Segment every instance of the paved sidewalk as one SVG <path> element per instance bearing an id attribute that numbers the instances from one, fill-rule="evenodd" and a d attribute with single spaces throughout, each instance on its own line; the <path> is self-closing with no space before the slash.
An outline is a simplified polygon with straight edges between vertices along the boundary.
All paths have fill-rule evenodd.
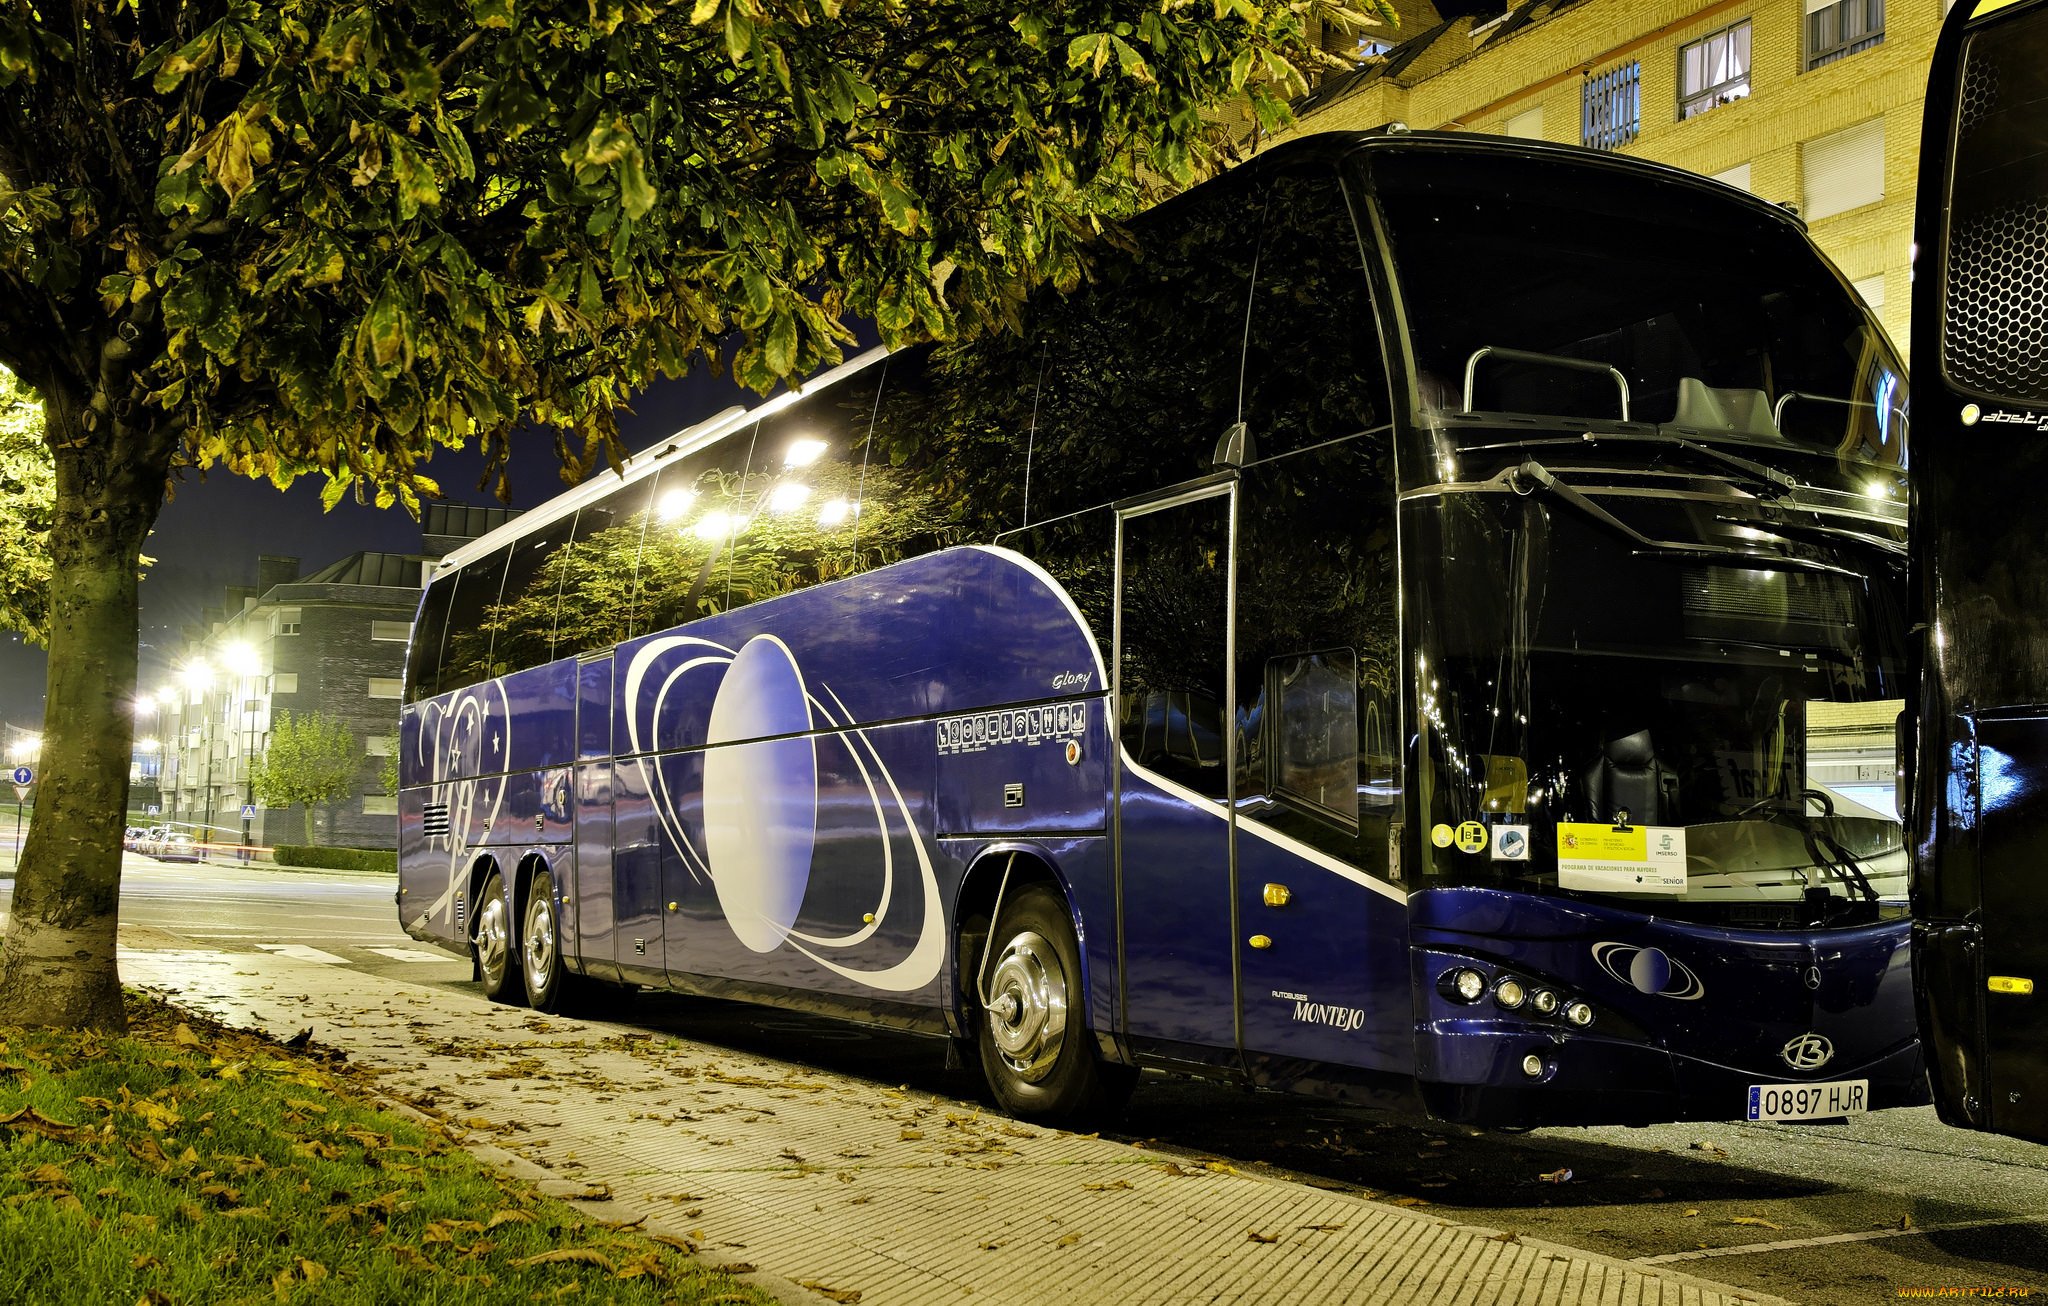
<path id="1" fill-rule="evenodd" d="M 630 1026 L 566 1019 L 289 958 L 200 950 L 152 932 L 123 937 L 122 976 L 231 1023 L 258 1025 L 284 1037 L 312 1024 L 318 1041 L 345 1051 L 392 1095 L 552 1173 L 556 1195 L 610 1194 L 592 1214 L 690 1238 L 713 1260 L 738 1261 L 809 1291 L 784 1295 L 883 1306 L 1079 1303 L 1684 1303 L 1780 1302 L 1695 1278 L 1278 1179 L 1015 1122 L 970 1104 L 640 1032 Z"/>

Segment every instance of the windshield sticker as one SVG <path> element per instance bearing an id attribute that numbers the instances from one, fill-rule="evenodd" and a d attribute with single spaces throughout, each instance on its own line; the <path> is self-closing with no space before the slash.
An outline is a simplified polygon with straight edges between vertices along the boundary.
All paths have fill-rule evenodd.
<path id="1" fill-rule="evenodd" d="M 1559 888 L 1593 892 L 1684 894 L 1687 887 L 1685 828 L 1638 826 L 1620 829 L 1605 824 L 1562 823 L 1558 824 Z"/>
<path id="2" fill-rule="evenodd" d="M 1469 854 L 1477 854 L 1487 847 L 1488 837 L 1486 827 L 1478 821 L 1465 821 L 1458 826 L 1455 838 L 1459 851 Z"/>
<path id="3" fill-rule="evenodd" d="M 1530 847 L 1527 826 L 1520 824 L 1505 823 L 1494 826 L 1492 830 L 1492 859 L 1498 861 L 1528 861 Z"/>
<path id="4" fill-rule="evenodd" d="M 1440 849 L 1447 848 L 1453 843 L 1454 833 L 1450 825 L 1443 823 L 1438 823 L 1431 828 L 1431 840 L 1434 846 Z"/>

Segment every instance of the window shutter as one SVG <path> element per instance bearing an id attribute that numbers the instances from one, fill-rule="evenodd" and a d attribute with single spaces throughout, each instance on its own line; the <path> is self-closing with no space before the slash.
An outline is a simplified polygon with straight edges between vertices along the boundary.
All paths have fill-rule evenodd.
<path id="1" fill-rule="evenodd" d="M 1876 119 L 1805 143 L 1801 150 L 1806 182 L 1802 213 L 1810 222 L 1881 200 L 1884 196 L 1883 173 L 1883 120 Z"/>
<path id="2" fill-rule="evenodd" d="M 1746 191 L 1753 191 L 1751 180 L 1751 163 L 1745 162 L 1713 175 L 1713 179 Z"/>
<path id="3" fill-rule="evenodd" d="M 1540 105 L 1515 115 L 1505 121 L 1503 131 L 1504 136 L 1534 139 L 1544 139 L 1543 109 Z"/>

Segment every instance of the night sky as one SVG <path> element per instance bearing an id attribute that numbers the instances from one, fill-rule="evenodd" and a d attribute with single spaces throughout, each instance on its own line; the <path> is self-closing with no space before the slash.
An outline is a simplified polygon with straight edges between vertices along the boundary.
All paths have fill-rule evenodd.
<path id="1" fill-rule="evenodd" d="M 183 627 L 198 621 L 205 607 L 221 605 L 226 585 L 254 584 L 258 554 L 298 557 L 305 575 L 360 550 L 415 553 L 421 549 L 419 526 L 399 507 L 381 511 L 346 499 L 326 514 L 319 507 L 320 477 L 304 477 L 287 492 L 218 471 L 203 480 L 188 474 L 160 515 L 144 552 L 158 560 L 141 583 L 141 687 L 151 689 L 164 681 L 169 662 L 183 643 Z M 636 452 L 732 404 L 756 404 L 760 397 L 701 371 L 679 382 L 661 384 L 645 393 L 619 421 L 626 447 Z M 0 636 L 0 720 L 20 728 L 38 729 L 43 721 L 45 654 L 11 635 Z M 530 431 L 514 435 L 511 478 L 513 507 L 532 508 L 565 489 L 549 434 Z M 489 489 L 479 489 L 482 458 L 468 452 L 437 457 L 426 469 L 450 501 L 478 505 L 496 504 Z"/>

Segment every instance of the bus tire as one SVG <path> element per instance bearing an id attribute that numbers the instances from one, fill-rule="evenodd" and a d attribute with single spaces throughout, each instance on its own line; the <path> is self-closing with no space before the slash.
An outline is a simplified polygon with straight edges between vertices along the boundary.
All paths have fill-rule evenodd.
<path id="1" fill-rule="evenodd" d="M 506 904 L 503 876 L 494 869 L 488 874 L 478 895 L 474 930 L 471 937 L 473 953 L 486 996 L 494 1001 L 510 1004 L 520 1004 L 525 994 L 510 911 Z"/>
<path id="2" fill-rule="evenodd" d="M 976 1014 L 977 1044 L 984 1075 L 997 1104 L 1015 1117 L 1066 1127 L 1091 1127 L 1113 1116 L 1121 1108 L 1134 1079 L 1123 1067 L 1106 1066 L 1097 1060 L 1088 1026 L 1078 946 L 1064 900 L 1049 887 L 1032 884 L 1003 904 L 975 978 L 984 982 L 988 1000 Z"/>
<path id="3" fill-rule="evenodd" d="M 519 956 L 523 982 L 529 1004 L 538 1011 L 561 1012 L 570 1004 L 575 977 L 566 973 L 560 949 L 557 910 L 553 898 L 552 872 L 546 869 L 536 869 L 530 879 L 523 906 L 519 936 Z"/>

